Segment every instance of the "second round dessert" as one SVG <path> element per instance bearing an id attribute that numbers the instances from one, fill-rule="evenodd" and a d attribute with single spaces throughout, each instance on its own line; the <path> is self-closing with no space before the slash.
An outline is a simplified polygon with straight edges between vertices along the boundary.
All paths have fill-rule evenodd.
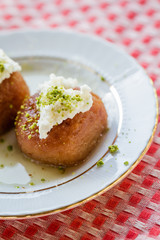
<path id="1" fill-rule="evenodd" d="M 24 98 L 29 96 L 29 91 L 28 87 L 23 78 L 20 72 L 21 68 L 19 64 L 11 59 L 6 55 L 2 49 L 0 49 L 0 135 L 3 134 L 8 131 L 12 126 L 13 128 L 15 118 L 20 107 L 23 102 Z"/>

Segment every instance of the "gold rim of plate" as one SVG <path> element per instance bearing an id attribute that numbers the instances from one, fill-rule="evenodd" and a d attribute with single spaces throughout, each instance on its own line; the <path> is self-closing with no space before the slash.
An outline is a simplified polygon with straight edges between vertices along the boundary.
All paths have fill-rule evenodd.
<path id="1" fill-rule="evenodd" d="M 159 117 L 158 108 L 158 99 L 156 91 L 156 89 L 154 88 L 152 79 L 150 79 L 150 81 L 152 85 L 154 91 L 154 95 L 156 100 L 156 117 L 155 124 L 152 131 L 152 134 L 149 140 L 146 145 L 146 146 L 143 150 L 140 155 L 137 159 L 125 173 L 124 173 L 117 179 L 109 185 L 104 188 L 96 193 L 82 200 L 72 204 L 57 209 L 46 211 L 39 213 L 23 215 L 21 215 L 15 216 L 17 215 L 9 216 L 0 216 L 0 219 L 19 219 L 28 218 L 41 217 L 49 215 L 55 213 L 61 212 L 78 206 L 90 200 L 91 200 L 97 196 L 98 196 L 109 190 L 125 178 L 128 174 L 132 172 L 132 170 L 136 167 L 148 150 L 153 140 L 156 130 L 158 123 L 158 115 Z"/>

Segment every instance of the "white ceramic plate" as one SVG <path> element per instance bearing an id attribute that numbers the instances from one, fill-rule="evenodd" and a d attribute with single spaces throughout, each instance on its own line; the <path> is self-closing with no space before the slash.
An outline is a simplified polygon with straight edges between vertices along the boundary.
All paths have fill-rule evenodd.
<path id="1" fill-rule="evenodd" d="M 147 150 L 151 142 L 156 127 L 157 119 L 157 102 L 155 93 L 151 81 L 143 70 L 132 58 L 112 44 L 96 37 L 86 35 L 67 31 L 57 30 L 55 31 L 29 31 L 6 33 L 1 33 L 0 38 L 0 47 L 5 50 L 8 55 L 16 60 L 21 64 L 23 69 L 22 73 L 31 90 L 31 94 L 36 91 L 38 84 L 48 80 L 50 72 L 67 77 L 75 77 L 79 80 L 79 84 L 87 83 L 92 89 L 96 93 L 102 98 L 108 113 L 109 130 L 102 138 L 100 142 L 84 163 L 76 167 L 68 169 L 63 173 L 55 168 L 38 165 L 25 158 L 19 150 L 13 130 L 2 137 L 5 141 L 0 144 L 0 166 L 5 166 L 0 169 L 0 217 L 18 217 L 42 215 L 67 209 L 87 200 L 108 189 L 113 186 L 130 172 Z M 119 152 L 114 155 L 107 153 L 108 147 L 115 141 L 119 148 Z M 104 165 L 101 167 L 97 167 L 96 162 L 103 156 Z M 13 145 L 13 151 L 7 151 L 7 145 Z M 123 162 L 130 163 L 126 166 Z M 44 177 L 45 181 L 41 181 Z"/>

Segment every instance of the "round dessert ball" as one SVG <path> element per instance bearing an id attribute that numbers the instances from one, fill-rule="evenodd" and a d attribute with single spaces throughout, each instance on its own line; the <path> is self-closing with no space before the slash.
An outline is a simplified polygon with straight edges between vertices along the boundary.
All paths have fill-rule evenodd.
<path id="1" fill-rule="evenodd" d="M 15 72 L 11 74 L 10 77 L 2 81 L 2 83 L 0 85 L 0 135 L 5 133 L 6 132 L 12 127 L 13 127 L 15 118 L 20 107 L 25 97 L 29 96 L 29 91 L 28 87 L 25 82 L 22 76 L 19 72 Z"/>
<path id="2" fill-rule="evenodd" d="M 40 162 L 50 164 L 56 166 L 61 166 L 65 167 L 77 165 L 78 164 L 87 157 L 87 156 L 95 146 L 101 135 L 105 131 L 107 127 L 107 114 L 103 103 L 100 98 L 96 95 L 92 93 L 93 104 L 89 111 L 82 113 L 76 114 L 73 119 L 68 119 L 64 121 L 59 125 L 53 126 L 46 139 L 39 139 L 39 132 L 37 124 L 39 117 L 39 111 L 36 106 L 36 98 L 40 95 L 36 94 L 25 101 L 20 112 L 18 113 L 16 125 L 16 132 L 17 140 L 22 152 L 29 157 Z"/>

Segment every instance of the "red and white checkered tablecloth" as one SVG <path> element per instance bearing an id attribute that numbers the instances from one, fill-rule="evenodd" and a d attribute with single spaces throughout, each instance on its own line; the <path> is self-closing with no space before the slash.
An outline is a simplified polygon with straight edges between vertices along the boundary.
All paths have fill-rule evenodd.
<path id="1" fill-rule="evenodd" d="M 134 239 L 138 240 L 153 239 L 160 239 L 160 135 L 160 122 L 158 125 L 154 141 L 148 152 L 136 168 L 122 182 L 112 189 L 91 201 L 71 210 L 45 217 L 22 220 L 0 220 L 0 239 L 25 240 L 29 239 L 62 240 L 109 240 Z M 155 87 L 160 98 L 160 0 L 65 0 L 0 0 L 0 30 L 9 30 L 29 28 L 55 28 L 59 27 L 70 28 L 80 31 L 95 34 L 105 39 L 113 42 L 123 48 L 137 60 L 145 69 L 154 82 Z"/>

